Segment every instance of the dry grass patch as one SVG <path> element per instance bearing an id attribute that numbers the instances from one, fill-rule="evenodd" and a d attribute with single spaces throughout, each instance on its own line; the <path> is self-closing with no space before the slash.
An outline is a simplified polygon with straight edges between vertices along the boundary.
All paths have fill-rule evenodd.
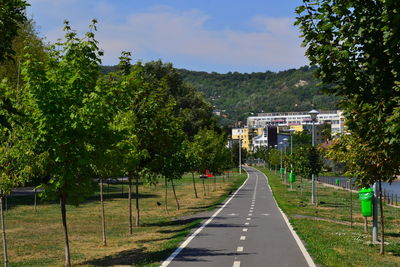
<path id="1" fill-rule="evenodd" d="M 246 176 L 246 175 L 231 177 L 225 184 L 218 180 L 215 190 L 212 181 L 206 183 L 207 195 L 203 198 L 203 189 L 200 179 L 196 179 L 199 198 L 195 198 L 190 176 L 176 182 L 177 195 L 182 209 L 177 210 L 171 187 L 168 188 L 168 213 L 165 208 L 164 193 L 165 188 L 161 185 L 154 186 L 140 185 L 140 198 L 141 224 L 140 228 L 135 228 L 132 237 L 128 233 L 128 213 L 127 184 L 122 195 L 122 186 L 117 184 L 105 187 L 105 203 L 107 238 L 107 246 L 101 246 L 101 225 L 100 208 L 98 197 L 94 197 L 77 207 L 67 206 L 67 215 L 73 264 L 85 266 L 130 266 L 136 264 L 140 266 L 155 264 L 167 256 L 194 226 L 198 224 L 201 216 L 197 219 L 188 217 L 189 215 L 206 211 L 222 201 L 222 197 L 243 182 Z M 9 209 L 6 213 L 6 220 L 7 236 L 9 240 L 9 251 L 10 267 L 17 266 L 62 266 L 64 256 L 64 242 L 60 214 L 59 203 L 39 204 L 36 213 L 33 209 L 33 196 L 20 199 L 9 199 Z M 183 220 L 174 220 L 185 215 Z M 132 202 L 134 208 L 134 198 Z"/>

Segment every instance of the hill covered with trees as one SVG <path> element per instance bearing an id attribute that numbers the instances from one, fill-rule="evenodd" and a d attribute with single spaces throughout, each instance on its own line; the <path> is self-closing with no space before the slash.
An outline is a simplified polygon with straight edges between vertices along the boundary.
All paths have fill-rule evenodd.
<path id="1" fill-rule="evenodd" d="M 227 117 L 220 120 L 221 124 L 230 124 L 237 120 L 243 120 L 250 115 L 262 112 L 304 111 L 309 110 L 313 107 L 323 110 L 331 109 L 335 109 L 338 101 L 337 97 L 322 94 L 319 84 L 319 80 L 314 77 L 315 68 L 305 66 L 298 69 L 294 69 L 278 72 L 268 72 L 247 73 L 229 72 L 225 74 L 190 71 L 182 69 L 179 70 L 185 81 L 204 93 L 207 99 L 211 102 L 215 109 L 224 110 Z"/>
<path id="2" fill-rule="evenodd" d="M 225 74 L 194 71 L 183 69 L 178 69 L 178 72 L 182 77 L 185 82 L 191 85 L 204 94 L 207 100 L 212 104 L 214 108 L 222 111 L 219 120 L 219 125 L 232 125 L 238 120 L 245 120 L 248 116 L 259 113 L 264 112 L 306 111 L 315 108 L 322 110 L 336 109 L 338 101 L 338 97 L 322 94 L 318 79 L 314 77 L 315 67 L 304 66 L 298 69 L 290 69 L 285 71 L 277 72 L 266 71 L 266 72 L 247 73 L 229 72 Z M 101 70 L 105 73 L 110 71 L 114 71 L 116 67 L 112 66 L 103 66 Z"/>

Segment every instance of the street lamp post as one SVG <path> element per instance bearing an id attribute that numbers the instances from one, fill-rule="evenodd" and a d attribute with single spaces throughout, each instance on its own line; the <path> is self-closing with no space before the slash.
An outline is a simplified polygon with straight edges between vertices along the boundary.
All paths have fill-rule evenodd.
<path id="1" fill-rule="evenodd" d="M 312 121 L 312 145 L 314 148 L 316 144 L 315 139 L 315 123 L 317 119 L 317 115 L 320 113 L 316 110 L 311 110 L 309 113 L 310 116 Z M 312 204 L 315 204 L 315 181 L 316 179 L 314 171 L 313 170 L 312 177 L 312 198 L 311 200 Z"/>
<path id="2" fill-rule="evenodd" d="M 277 167 L 274 163 L 275 173 L 276 176 Z M 275 149 L 277 149 L 278 145 L 274 145 Z"/>
<path id="3" fill-rule="evenodd" d="M 285 161 L 284 168 L 284 183 L 287 184 L 287 165 Z M 287 155 L 286 150 L 288 142 L 288 139 L 286 138 L 283 139 L 284 143 L 284 149 L 285 159 L 286 161 L 286 157 Z"/>
<path id="4" fill-rule="evenodd" d="M 283 163 L 282 156 L 283 150 L 282 146 L 283 142 L 279 142 L 280 146 L 280 178 L 283 179 L 282 174 Z"/>
<path id="5" fill-rule="evenodd" d="M 294 131 L 296 131 L 292 128 L 289 129 L 290 137 L 290 148 L 291 164 L 290 169 L 292 174 L 293 170 L 293 160 L 292 156 L 293 152 L 293 139 L 292 141 L 293 137 L 292 136 Z M 293 184 L 290 180 L 290 187 L 292 191 L 293 189 Z"/>
<path id="6" fill-rule="evenodd" d="M 241 174 L 242 169 L 241 164 L 241 139 L 239 136 L 239 173 Z"/>

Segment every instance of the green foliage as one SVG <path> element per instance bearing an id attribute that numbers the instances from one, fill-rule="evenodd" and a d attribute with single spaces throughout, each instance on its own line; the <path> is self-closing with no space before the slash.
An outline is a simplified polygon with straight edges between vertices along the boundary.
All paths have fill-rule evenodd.
<path id="1" fill-rule="evenodd" d="M 154 62 L 149 62 L 144 65 L 144 79 L 155 86 L 162 86 L 166 89 L 166 94 L 175 100 L 174 113 L 183 119 L 182 124 L 182 129 L 190 139 L 201 129 L 205 127 L 212 127 L 215 123 L 212 117 L 212 106 L 207 102 L 202 94 L 193 87 L 184 82 L 180 73 L 173 67 L 171 63 L 163 63 L 160 61 L 152 61 Z"/>
<path id="2" fill-rule="evenodd" d="M 323 164 L 322 159 L 320 154 L 316 148 L 309 145 L 305 145 L 303 146 L 299 146 L 295 147 L 294 151 L 292 156 L 288 156 L 287 162 L 292 165 L 295 172 L 296 173 L 306 178 L 311 178 L 312 174 L 318 175 L 322 168 Z"/>
<path id="3" fill-rule="evenodd" d="M 380 179 L 391 182 L 400 172 L 400 100 L 399 96 L 400 84 L 400 56 L 399 52 L 400 36 L 400 16 L 398 12 L 400 6 L 400 2 L 391 0 L 379 1 L 371 0 L 359 1 L 303 0 L 304 4 L 297 8 L 298 17 L 296 23 L 301 29 L 307 49 L 306 53 L 312 64 L 318 65 L 317 74 L 324 84 L 324 90 L 328 93 L 342 97 L 340 105 L 345 111 L 347 125 L 358 145 L 354 147 L 361 156 L 368 157 L 369 164 L 364 161 L 359 177 L 366 171 L 369 181 L 364 180 L 360 182 L 371 184 Z"/>
<path id="4" fill-rule="evenodd" d="M 194 136 L 194 140 L 190 145 L 190 151 L 191 157 L 195 159 L 194 162 L 194 170 L 200 173 L 205 173 L 207 169 L 212 173 L 218 174 L 222 172 L 230 167 L 230 163 L 231 155 L 230 150 L 226 146 L 226 139 L 224 135 L 218 133 L 213 130 L 206 129 L 202 129 Z"/>
<path id="5" fill-rule="evenodd" d="M 15 52 L 12 47 L 12 41 L 16 36 L 20 25 L 26 21 L 25 10 L 27 5 L 26 1 L 20 0 L 1 0 L 0 3 L 0 62 L 10 58 Z"/>
<path id="6" fill-rule="evenodd" d="M 312 138 L 311 134 L 310 134 L 305 130 L 304 130 L 300 132 L 295 132 L 292 137 L 293 139 L 293 144 L 295 144 L 297 146 L 303 146 L 310 145 L 312 142 L 311 138 Z"/>
<path id="7" fill-rule="evenodd" d="M 269 157 L 269 164 L 273 166 L 277 166 L 280 165 L 280 154 L 281 152 L 277 149 L 271 149 Z"/>
<path id="8" fill-rule="evenodd" d="M 303 67 L 298 69 L 293 69 L 276 73 L 272 72 L 243 74 L 237 72 L 224 74 L 214 73 L 199 72 L 182 69 L 175 71 L 180 74 L 184 82 L 192 86 L 204 94 L 207 100 L 217 109 L 225 110 L 228 118 L 218 117 L 218 125 L 227 125 L 232 124 L 238 119 L 244 120 L 253 113 L 263 112 L 292 111 L 299 111 L 310 110 L 313 106 L 323 109 L 336 109 L 337 97 L 324 95 L 320 91 L 319 80 L 312 76 L 315 68 Z M 115 67 L 109 66 L 102 66 L 102 72 L 106 73 L 115 69 Z M 156 62 L 150 64 L 160 64 Z"/>
<path id="9" fill-rule="evenodd" d="M 93 131 L 97 130 L 93 121 L 88 119 L 88 114 L 91 114 L 91 98 L 96 92 L 96 85 L 99 74 L 99 67 L 101 51 L 99 51 L 93 32 L 88 32 L 83 40 L 79 38 L 66 21 L 65 25 L 66 41 L 58 43 L 50 48 L 47 61 L 42 61 L 27 52 L 26 59 L 22 69 L 27 95 L 31 109 L 31 116 L 37 131 L 37 142 L 34 150 L 40 155 L 46 155 L 43 172 L 50 176 L 49 180 L 44 186 L 43 196 L 51 199 L 61 197 L 68 199 L 69 203 L 77 204 L 92 192 L 93 185 L 92 180 L 93 174 L 90 168 Z M 96 30 L 96 21 L 93 21 L 92 29 Z"/>
<path id="10" fill-rule="evenodd" d="M 320 109 L 335 109 L 337 100 L 336 97 L 323 95 L 320 91 L 319 81 L 313 77 L 313 72 L 316 68 L 303 67 L 298 69 L 293 69 L 276 73 L 271 72 L 243 74 L 237 72 L 224 74 L 199 72 L 184 70 L 179 70 L 183 77 L 183 79 L 205 94 L 206 98 L 218 109 L 225 110 L 228 115 L 228 119 L 221 119 L 220 122 L 231 123 L 238 119 L 244 120 L 250 115 L 261 112 L 270 112 L 299 111 L 310 110 L 314 105 Z"/>
<path id="11" fill-rule="evenodd" d="M 257 147 L 256 151 L 254 153 L 254 157 L 257 158 L 264 160 L 265 162 L 269 162 L 270 154 L 272 149 L 268 149 L 267 147 Z"/>

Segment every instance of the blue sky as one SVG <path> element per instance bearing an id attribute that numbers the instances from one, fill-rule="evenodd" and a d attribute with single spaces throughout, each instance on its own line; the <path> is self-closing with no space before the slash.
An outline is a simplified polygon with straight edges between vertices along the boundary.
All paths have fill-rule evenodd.
<path id="1" fill-rule="evenodd" d="M 294 10 L 297 5 L 302 4 L 300 0 L 169 0 L 32 0 L 28 1 L 31 5 L 28 9 L 28 15 L 32 16 L 36 22 L 41 36 L 51 43 L 63 36 L 62 28 L 64 19 L 69 20 L 73 28 L 82 33 L 88 29 L 91 19 L 95 18 L 99 21 L 97 37 L 104 52 L 103 65 L 116 65 L 121 51 L 133 51 L 133 59 L 145 61 L 161 59 L 166 62 L 172 62 L 176 67 L 202 71 L 225 73 L 229 71 L 250 72 L 271 70 L 276 71 L 299 67 L 309 63 L 304 56 L 304 48 L 300 47 L 301 41 L 298 30 L 293 26 L 295 16 Z"/>

